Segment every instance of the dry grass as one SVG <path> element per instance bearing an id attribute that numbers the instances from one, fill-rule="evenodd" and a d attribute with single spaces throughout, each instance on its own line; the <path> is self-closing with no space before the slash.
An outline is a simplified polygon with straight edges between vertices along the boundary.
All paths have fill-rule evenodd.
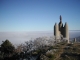
<path id="1" fill-rule="evenodd" d="M 59 44 L 55 45 L 53 49 L 57 48 L 57 50 L 54 54 L 55 59 L 50 58 L 52 59 L 50 60 L 80 60 L 80 43 L 69 44 L 63 43 L 57 43 Z"/>
<path id="2" fill-rule="evenodd" d="M 63 53 L 61 54 L 60 59 L 57 60 L 80 60 L 80 43 L 75 43 L 73 44 L 67 44 L 63 50 Z M 67 46 L 69 47 L 66 47 Z"/>

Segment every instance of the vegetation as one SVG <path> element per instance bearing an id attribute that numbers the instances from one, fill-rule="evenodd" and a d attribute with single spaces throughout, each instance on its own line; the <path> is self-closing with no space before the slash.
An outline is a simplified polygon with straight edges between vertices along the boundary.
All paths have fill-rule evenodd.
<path id="1" fill-rule="evenodd" d="M 42 42 L 39 41 L 41 40 L 29 41 L 25 42 L 25 44 L 20 44 L 19 47 L 18 45 L 16 49 L 9 40 L 5 40 L 5 42 L 4 40 L 0 46 L 0 60 L 17 60 L 15 59 L 19 60 L 21 58 L 25 59 L 23 58 L 31 59 L 28 57 L 33 56 L 38 56 L 38 59 L 36 60 L 80 60 L 79 56 L 80 58 L 80 43 L 70 43 L 68 44 L 65 42 L 56 43 L 55 45 L 50 44 L 52 45 L 48 44 L 50 45 L 47 45 Z M 40 44 L 35 44 L 38 43 Z M 40 37 L 39 39 L 41 39 Z M 10 59 L 7 59 L 8 58 Z"/>
<path id="2" fill-rule="evenodd" d="M 1 52 L 4 52 L 4 54 L 7 54 L 15 52 L 14 51 L 14 47 L 10 41 L 8 40 L 7 40 L 3 41 L 3 43 L 1 45 Z"/>
<path id="3" fill-rule="evenodd" d="M 80 60 L 80 43 L 76 43 L 72 44 L 67 44 L 67 45 L 64 50 L 63 53 L 62 55 L 61 53 L 61 59 L 59 60 L 64 60 L 62 59 L 66 60 L 68 59 L 69 60 Z M 68 46 L 68 47 L 67 48 L 67 46 Z M 66 58 L 67 59 L 65 59 L 65 58 Z"/>
<path id="4" fill-rule="evenodd" d="M 6 57 L 10 57 L 13 53 L 15 48 L 9 40 L 4 40 L 6 41 L 3 41 L 2 45 L 1 43 L 0 52 L 1 52 L 0 55 L 0 59 L 2 59 Z"/>
<path id="5" fill-rule="evenodd" d="M 80 43 L 73 43 L 75 44 L 70 43 L 68 44 L 64 42 L 59 42 L 61 43 L 57 43 L 56 45 L 50 47 L 49 50 L 48 52 L 47 50 L 47 54 L 45 56 L 49 58 L 48 60 L 80 60 Z M 56 51 L 55 52 L 55 50 L 56 50 Z M 53 53 L 53 54 L 52 55 L 52 53 Z"/>

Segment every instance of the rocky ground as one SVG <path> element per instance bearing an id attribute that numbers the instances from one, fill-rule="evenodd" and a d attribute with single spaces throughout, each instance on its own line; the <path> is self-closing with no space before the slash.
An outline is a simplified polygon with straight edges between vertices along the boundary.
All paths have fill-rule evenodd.
<path id="1" fill-rule="evenodd" d="M 50 50 L 48 50 L 45 54 L 41 54 L 40 59 L 41 60 L 80 60 L 80 43 L 72 43 L 66 44 L 68 43 L 60 42 L 62 43 L 57 43 L 56 45 L 51 47 Z"/>

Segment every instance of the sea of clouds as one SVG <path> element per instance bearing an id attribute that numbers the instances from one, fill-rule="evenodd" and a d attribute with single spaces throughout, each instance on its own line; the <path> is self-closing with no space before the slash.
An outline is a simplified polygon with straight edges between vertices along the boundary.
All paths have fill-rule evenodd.
<path id="1" fill-rule="evenodd" d="M 35 38 L 42 37 L 49 37 L 54 35 L 53 32 L 54 31 L 36 31 L 34 32 L 0 32 L 0 43 L 1 45 L 2 41 L 5 41 L 7 39 L 12 43 L 15 45 L 16 44 L 25 43 L 23 42 L 28 41 L 32 39 L 33 41 Z M 69 35 L 71 39 L 72 38 L 80 36 L 80 31 L 69 31 Z"/>

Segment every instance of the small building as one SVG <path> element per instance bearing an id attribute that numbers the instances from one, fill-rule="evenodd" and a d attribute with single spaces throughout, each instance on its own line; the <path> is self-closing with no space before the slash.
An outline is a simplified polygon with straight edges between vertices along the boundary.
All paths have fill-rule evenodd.
<path id="1" fill-rule="evenodd" d="M 74 38 L 74 42 L 76 42 L 76 38 Z"/>

